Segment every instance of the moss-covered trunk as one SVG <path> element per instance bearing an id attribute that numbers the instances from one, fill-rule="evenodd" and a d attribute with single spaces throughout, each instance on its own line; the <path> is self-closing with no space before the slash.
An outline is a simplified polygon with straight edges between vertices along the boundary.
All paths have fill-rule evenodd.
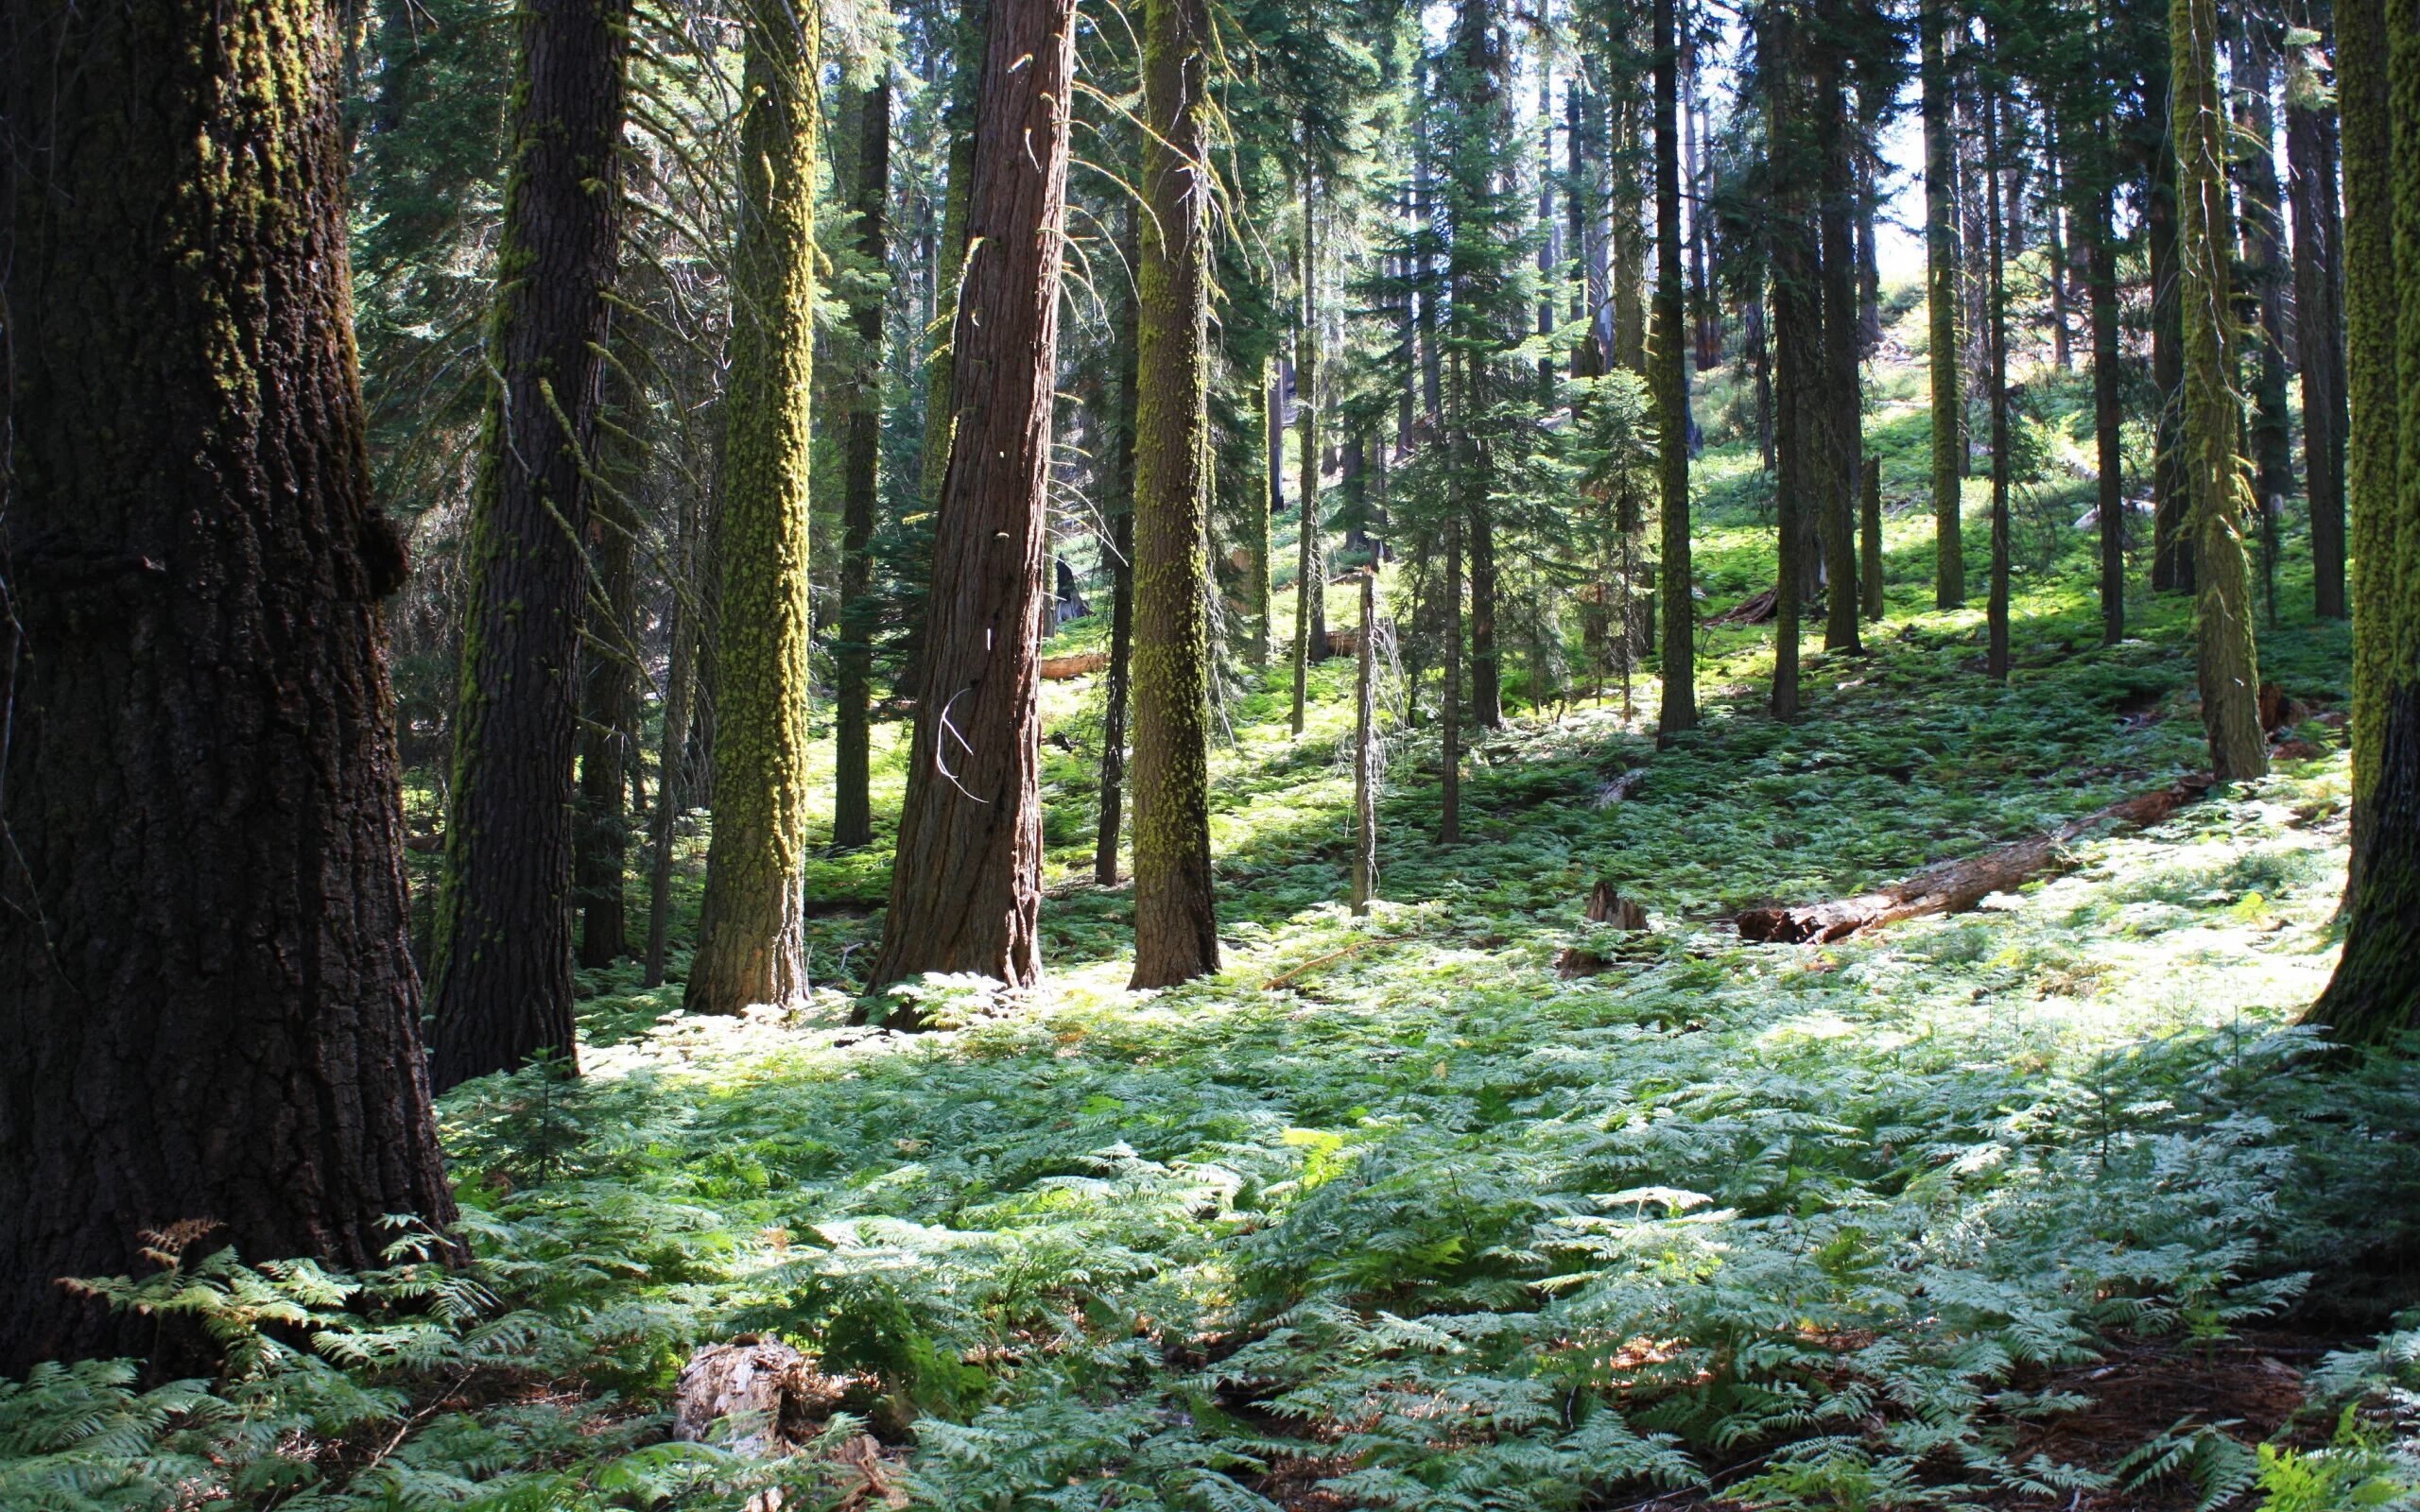
<path id="1" fill-rule="evenodd" d="M 1945 0 L 1925 0 L 1920 9 L 1923 132 L 1926 157 L 1925 176 L 1932 498 L 1936 530 L 1935 554 L 1935 607 L 1945 610 L 1962 606 L 1965 592 L 1962 549 L 1962 453 L 1958 310 L 1960 266 L 1955 201 L 1956 165 L 1952 84 L 1944 45 Z"/>
<path id="2" fill-rule="evenodd" d="M 2240 536 L 2245 489 L 2236 447 L 2238 406 L 2229 380 L 2234 320 L 2229 300 L 2226 120 L 2221 107 L 2216 66 L 2218 20 L 2215 0 L 2170 0 L 2170 116 L 2177 157 L 2179 297 L 2184 337 L 2183 467 L 2191 505 L 2198 677 L 2214 771 L 2222 783 L 2261 776 L 2268 766 L 2257 708 L 2258 680 L 2248 568 Z"/>
<path id="3" fill-rule="evenodd" d="M 2356 571 L 2356 861 L 2344 903 L 2345 945 L 2335 977 L 2309 1015 L 2346 1040 L 2377 1042 L 2420 1025 L 2420 18 L 2407 3 L 2374 7 L 2353 0 L 2338 9 L 2346 191 L 2346 305 L 2352 319 L 2349 356 L 2354 397 L 2351 465 Z M 2394 435 L 2364 404 L 2394 401 Z M 2389 214 L 2391 239 L 2364 222 Z"/>
<path id="4" fill-rule="evenodd" d="M 353 336 L 336 35 L 309 0 L 214 5 L 151 3 L 13 6 L 0 28 L 0 133 L 11 166 L 0 213 L 0 327 L 8 333 L 9 453 L 0 539 L 9 594 L 0 659 L 8 673 L 0 919 L 0 1379 L 47 1361 L 144 1353 L 172 1370 L 202 1341 L 70 1293 L 57 1279 L 147 1272 L 146 1231 L 207 1219 L 201 1250 L 233 1244 L 249 1263 L 308 1255 L 348 1269 L 378 1265 L 396 1212 L 444 1226 L 455 1216 L 431 1117 L 407 927 L 393 708 L 381 601 L 404 580 L 404 541 L 372 503 Z"/>
<path id="5" fill-rule="evenodd" d="M 519 71 L 513 100 L 515 156 L 507 194 L 489 352 L 497 386 L 489 402 L 470 521 L 470 565 L 443 876 L 431 972 L 438 1087 L 519 1065 L 541 1053 L 573 1054 L 570 902 L 577 660 L 590 566 L 583 555 L 608 302 L 618 254 L 628 3 L 535 0 L 520 9 Z"/>
<path id="6" fill-rule="evenodd" d="M 976 105 L 967 223 L 969 250 L 953 332 L 952 407 L 958 419 L 936 525 L 934 567 L 908 777 L 882 946 L 867 979 L 877 987 L 929 971 L 976 973 L 1018 986 L 1038 980 L 1041 836 L 1037 652 L 1046 596 L 1043 581 L 1075 34 L 1073 0 L 1032 0 L 989 8 L 984 56 L 1016 65 L 983 69 Z"/>
<path id="7" fill-rule="evenodd" d="M 1133 478 L 1135 617 L 1133 644 L 1135 988 L 1164 987 L 1215 971 L 1219 957 L 1210 855 L 1208 779 L 1210 647 L 1207 527 L 1209 217 L 1206 61 L 1209 23 L 1205 0 L 1147 0 L 1144 22 L 1143 216 L 1137 316 Z M 1305 529 L 1310 529 L 1316 412 L 1305 385 Z"/>
<path id="8" fill-rule="evenodd" d="M 806 702 L 811 627 L 808 561 L 809 399 L 813 348 L 814 194 L 821 39 L 814 9 L 795 10 L 781 0 L 755 0 L 746 35 L 739 225 L 733 254 L 733 324 L 719 527 L 718 662 L 711 803 L 713 817 L 703 911 L 683 1005 L 694 1012 L 737 1013 L 752 1005 L 795 1003 L 804 991 L 804 924 L 799 881 L 805 841 L 809 733 Z"/>

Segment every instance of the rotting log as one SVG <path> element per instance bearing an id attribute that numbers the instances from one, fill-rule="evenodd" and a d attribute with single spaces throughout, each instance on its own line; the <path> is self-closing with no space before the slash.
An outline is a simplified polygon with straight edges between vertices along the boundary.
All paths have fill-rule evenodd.
<path id="1" fill-rule="evenodd" d="M 2071 869 L 2066 848 L 2074 839 L 2107 825 L 2140 829 L 2162 821 L 2208 792 L 2216 783 L 2208 774 L 2194 774 L 2159 790 L 2122 800 L 2048 833 L 1968 858 L 1933 867 L 1890 887 L 1846 899 L 1803 906 L 1748 909 L 1734 920 L 1743 940 L 1772 943 L 1826 942 L 1913 918 L 1971 910 L 1993 893 L 2011 890 L 2028 882 Z"/>

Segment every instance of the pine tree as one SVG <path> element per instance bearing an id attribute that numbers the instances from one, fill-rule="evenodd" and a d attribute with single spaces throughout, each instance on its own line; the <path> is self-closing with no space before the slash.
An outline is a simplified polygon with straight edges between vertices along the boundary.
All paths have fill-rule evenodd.
<path id="1" fill-rule="evenodd" d="M 1143 223 L 1138 298 L 1133 517 L 1136 618 L 1133 650 L 1135 721 L 1135 988 L 1167 987 L 1217 970 L 1219 954 L 1209 838 L 1208 742 L 1211 658 L 1206 557 L 1207 353 L 1209 199 L 1205 46 L 1210 24 L 1203 0 L 1146 0 L 1144 38 Z M 1304 404 L 1305 541 L 1315 537 L 1316 410 L 1306 391 Z"/>
<path id="2" fill-rule="evenodd" d="M 2290 192 L 2293 221 L 2294 308 L 2305 427 L 2305 475 L 2310 521 L 2315 615 L 2325 619 L 2346 619 L 2345 445 L 2348 427 L 2342 263 L 2345 230 L 2340 208 L 2339 168 L 2340 140 L 2335 106 L 2321 77 L 2315 32 L 2310 44 L 2291 47 L 2285 90 Z"/>
<path id="3" fill-rule="evenodd" d="M 754 0 L 746 36 L 740 226 L 733 256 L 734 322 L 720 530 L 719 640 L 713 772 L 713 828 L 700 935 L 683 1002 L 692 1012 L 737 1013 L 752 1004 L 792 1004 L 804 990 L 803 901 L 798 883 L 805 845 L 808 733 L 805 700 L 811 625 L 808 570 L 808 421 L 816 246 L 813 217 L 821 41 L 819 12 L 772 0 Z"/>
<path id="4" fill-rule="evenodd" d="M 436 1031 L 434 1075 L 440 1089 L 549 1054 L 574 1057 L 569 897 L 578 646 L 590 569 L 579 544 L 586 534 L 604 339 L 622 223 L 620 193 L 628 4 L 536 0 L 522 9 L 513 134 L 517 146 L 505 212 L 489 345 L 496 389 L 490 399 L 473 502 L 471 558 L 444 862 L 430 990 Z"/>
<path id="5" fill-rule="evenodd" d="M 397 1212 L 445 1226 L 455 1215 L 432 1120 L 408 933 L 385 600 L 407 570 L 402 536 L 373 505 L 354 345 L 336 37 L 309 0 L 261 0 L 246 6 L 13 6 L 0 23 L 0 129 L 14 163 L 0 228 L 0 325 L 8 334 L 9 444 L 5 534 L 9 735 L 0 747 L 8 863 L 0 874 L 0 1378 L 43 1362 L 140 1352 L 173 1373 L 200 1345 L 132 1312 L 109 1313 L 57 1280 L 146 1271 L 144 1233 L 197 1219 L 251 1261 L 307 1255 L 345 1268 L 378 1264 Z"/>
<path id="6" fill-rule="evenodd" d="M 852 318 L 858 342 L 859 380 L 847 428 L 839 592 L 839 634 L 836 649 L 834 844 L 843 847 L 864 846 L 873 840 L 870 785 L 870 725 L 874 642 L 880 607 L 873 595 L 873 548 L 882 437 L 884 300 L 879 292 L 864 297 Z M 871 268 L 884 269 L 889 250 L 891 99 L 888 60 L 876 63 L 873 79 L 853 104 L 857 131 L 850 175 L 858 228 L 858 251 Z"/>

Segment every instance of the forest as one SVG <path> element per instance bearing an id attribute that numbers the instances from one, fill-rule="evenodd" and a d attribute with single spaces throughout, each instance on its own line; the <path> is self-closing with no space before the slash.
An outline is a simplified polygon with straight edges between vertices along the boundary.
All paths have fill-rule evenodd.
<path id="1" fill-rule="evenodd" d="M 1048 1512 L 2420 1511 L 2420 7 L 2411 0 L 0 0 L 0 1512 Z"/>

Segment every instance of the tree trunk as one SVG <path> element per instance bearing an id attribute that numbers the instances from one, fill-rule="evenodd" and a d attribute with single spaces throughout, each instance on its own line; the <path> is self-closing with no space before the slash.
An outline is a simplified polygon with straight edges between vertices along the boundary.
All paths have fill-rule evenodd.
<path id="1" fill-rule="evenodd" d="M 1044 602 L 1043 575 L 1074 43 L 1073 0 L 1034 0 L 990 9 L 986 57 L 1018 60 L 1019 67 L 984 69 L 977 104 L 967 239 L 982 252 L 969 259 L 955 331 L 952 404 L 959 418 L 938 524 L 927 646 L 883 945 L 868 981 L 878 986 L 930 971 L 977 973 L 1020 987 L 1038 980 L 1041 831 L 1036 657 Z"/>
<path id="2" fill-rule="evenodd" d="M 2149 130 L 2151 165 L 2144 214 L 2150 276 L 2152 284 L 2151 361 L 2154 411 L 2152 589 L 2190 593 L 2194 583 L 2189 490 L 2184 462 L 2182 415 L 2185 359 L 2176 161 L 2169 116 L 2169 74 L 2164 54 L 2145 80 L 2145 95 L 2158 120 Z"/>
<path id="3" fill-rule="evenodd" d="M 597 578 L 588 605 L 590 627 L 582 661 L 582 699 L 579 805 L 579 831 L 575 850 L 574 884 L 580 912 L 579 964 L 590 968 L 605 967 L 627 953 L 625 878 L 629 828 L 625 806 L 629 767 L 635 765 L 628 736 L 635 693 L 635 591 L 633 556 L 639 519 L 627 502 L 599 491 L 592 502 L 587 549 Z"/>
<path id="4" fill-rule="evenodd" d="M 1992 681 L 2007 683 L 2011 670 L 2009 614 L 2011 584 L 2009 411 L 2007 359 L 2006 217 L 2012 207 L 2003 202 L 2002 126 L 2005 99 L 1996 84 L 1985 88 L 1982 105 L 1985 138 L 1983 170 L 1986 180 L 1988 261 L 1987 313 L 1989 364 L 1988 378 L 1992 452 L 1991 487 L 1991 557 L 1987 611 L 1987 675 Z M 1996 69 L 1996 59 L 1987 59 L 1986 67 Z"/>
<path id="5" fill-rule="evenodd" d="M 1823 327 L 1823 369 L 1817 391 L 1823 434 L 1818 450 L 1823 539 L 1827 582 L 1825 645 L 1828 652 L 1855 652 L 1860 649 L 1858 593 L 1857 513 L 1861 426 L 1858 278 L 1855 233 L 1857 204 L 1853 131 L 1842 77 L 1844 60 L 1840 43 L 1824 38 L 1815 45 L 1815 141 L 1820 155 Z"/>
<path id="6" fill-rule="evenodd" d="M 2170 0 L 2170 115 L 2178 158 L 2180 300 L 2185 338 L 2184 466 L 2191 502 L 2199 684 L 2215 773 L 2221 783 L 2259 777 L 2267 771 L 2267 752 L 2256 710 L 2258 679 L 2247 569 L 2239 535 L 2243 485 L 2236 452 L 2236 405 L 2226 373 L 2231 321 L 2225 236 L 2228 215 L 2224 117 L 2220 107 L 2216 62 L 2217 17 L 2215 0 Z"/>
<path id="7" fill-rule="evenodd" d="M 1462 668 L 1462 522 L 1457 515 L 1446 524 L 1446 559 L 1444 584 L 1444 654 L 1441 720 L 1441 813 L 1437 841 L 1443 846 L 1461 843 L 1461 792 Z M 1464 359 L 1457 357 L 1458 369 Z"/>
<path id="8" fill-rule="evenodd" d="M 1319 504 L 1320 472 L 1318 389 L 1319 372 L 1316 215 L 1312 177 L 1306 167 L 1302 178 L 1303 226 L 1299 252 L 1301 312 L 1297 329 L 1295 397 L 1299 427 L 1298 491 L 1300 498 L 1292 700 L 1289 728 L 1298 735 L 1305 729 L 1308 665 L 1322 654 L 1324 635 L 1324 555 L 1320 538 Z"/>
<path id="9" fill-rule="evenodd" d="M 2296 327 L 2305 429 L 2305 468 L 2313 558 L 2315 615 L 2323 619 L 2346 619 L 2346 433 L 2348 428 L 2342 257 L 2346 232 L 2339 205 L 2339 134 L 2334 103 L 2325 97 L 2307 48 L 2296 48 L 2287 75 L 2287 124 L 2290 197 L 2292 206 Z"/>
<path id="10" fill-rule="evenodd" d="M 1657 224 L 1657 274 L 1651 378 L 1657 410 L 1659 502 L 1662 525 L 1662 562 L 1659 587 L 1665 600 L 1658 739 L 1694 729 L 1698 723 L 1693 661 L 1696 616 L 1691 595 L 1691 526 L 1688 497 L 1687 383 L 1685 362 L 1683 263 L 1678 113 L 1680 52 L 1674 0 L 1653 0 L 1654 53 L 1654 186 Z"/>
<path id="11" fill-rule="evenodd" d="M 2092 195 L 2087 268 L 2090 310 L 2098 473 L 2100 583 L 2103 645 L 2117 645 L 2124 637 L 2126 503 L 2123 485 L 2123 411 L 2121 387 L 2117 251 L 2111 192 L 2105 183 Z"/>
<path id="12" fill-rule="evenodd" d="M 1113 578 L 1111 647 L 1104 689 L 1104 715 L 1094 873 L 1097 885 L 1113 886 L 1117 879 L 1125 786 L 1134 623 L 1136 472 L 1135 451 L 1139 396 L 1138 311 L 1131 284 L 1119 295 L 1112 335 L 1116 365 L 1116 413 L 1109 440 L 1109 496 L 1101 505 L 1110 513 L 1107 548 Z M 1126 266 L 1140 268 L 1142 253 L 1135 209 L 1130 199 L 1121 229 L 1121 254 Z"/>
<path id="13" fill-rule="evenodd" d="M 2279 191 L 2274 163 L 2274 114 L 2271 93 L 2276 64 L 2267 21 L 2238 12 L 2233 45 L 2234 159 L 2239 180 L 2241 255 L 2251 407 L 2249 438 L 2255 468 L 2253 507 L 2260 524 L 2261 597 L 2268 622 L 2273 629 L 2276 618 L 2276 576 L 2283 499 L 2292 487 L 2284 301 L 2287 277 Z"/>
<path id="14" fill-rule="evenodd" d="M 1467 552 L 1469 579 L 1470 717 L 1475 728 L 1493 730 L 1502 727 L 1500 656 L 1496 626 L 1498 589 L 1494 520 L 1483 486 L 1469 490 Z"/>
<path id="15" fill-rule="evenodd" d="M 1880 457 L 1867 455 L 1861 464 L 1859 500 L 1860 576 L 1860 607 L 1864 618 L 1879 623 L 1886 614 L 1886 588 L 1880 490 Z"/>
<path id="16" fill-rule="evenodd" d="M 700 585 L 701 500 L 694 491 L 685 498 L 676 534 L 670 603 L 666 615 L 667 654 L 656 804 L 651 822 L 648 942 L 641 984 L 649 988 L 663 985 L 668 950 L 672 863 L 679 818 L 694 790 L 685 758 L 696 704 L 697 682 L 696 654 L 703 618 L 696 598 Z"/>
<path id="17" fill-rule="evenodd" d="M 885 300 L 875 295 L 864 298 L 853 315 L 862 365 L 848 421 L 845 444 L 838 635 L 835 652 L 835 766 L 834 845 L 848 848 L 866 846 L 873 838 L 870 783 L 870 736 L 873 646 L 880 607 L 873 595 L 873 541 L 877 511 L 882 423 Z M 856 103 L 858 133 L 851 177 L 858 220 L 858 250 L 870 267 L 883 268 L 888 258 L 891 98 L 888 63 L 877 63 L 874 77 Z"/>
<path id="18" fill-rule="evenodd" d="M 716 712 L 711 833 L 700 930 L 683 1001 L 688 1011 L 736 1014 L 753 1004 L 795 1004 L 805 990 L 803 902 L 798 886 L 805 843 L 811 607 L 808 561 L 813 271 L 816 256 L 813 206 L 821 38 L 813 8 L 794 12 L 783 0 L 752 0 L 743 82 L 741 221 L 733 256 L 734 321 L 725 404 L 728 420 L 720 516 L 719 681 Z"/>
<path id="19" fill-rule="evenodd" d="M 1282 504 L 1282 480 L 1278 462 L 1282 450 L 1282 404 L 1275 392 L 1275 362 L 1266 355 L 1261 362 L 1257 399 L 1259 443 L 1266 465 L 1259 468 L 1257 485 L 1248 494 L 1246 528 L 1249 581 L 1247 587 L 1251 617 L 1246 650 L 1248 662 L 1256 669 L 1267 668 L 1273 644 L 1272 527 Z"/>
<path id="20" fill-rule="evenodd" d="M 1218 970 L 1219 953 L 1209 832 L 1208 762 L 1211 665 L 1206 488 L 1209 271 L 1205 49 L 1209 26 L 1205 0 L 1147 0 L 1144 22 L 1144 215 L 1139 277 L 1134 500 L 1136 620 L 1133 645 L 1135 716 L 1135 964 L 1131 988 L 1167 987 Z M 1317 466 L 1306 405 L 1305 465 Z"/>
<path id="21" fill-rule="evenodd" d="M 249 1262 L 305 1255 L 354 1269 L 379 1264 L 395 1212 L 444 1226 L 456 1216 L 432 1124 L 407 924 L 393 711 L 381 601 L 406 574 L 404 539 L 373 506 L 352 331 L 337 40 L 315 4 L 261 0 L 249 6 L 14 6 L 0 26 L 0 136 L 9 148 L 0 324 L 9 334 L 9 480 L 0 555 L 11 571 L 0 660 L 13 674 L 1 781 L 9 860 L 0 878 L 0 1378 L 43 1362 L 161 1351 L 174 1369 L 190 1340 L 164 1340 L 157 1318 L 105 1312 L 57 1280 L 146 1270 L 144 1234 L 199 1223 L 198 1250 L 233 1244 Z"/>
<path id="22" fill-rule="evenodd" d="M 587 480 L 620 226 L 620 157 L 628 35 L 626 1 L 535 0 L 522 9 L 513 168 L 507 197 L 489 355 L 501 382 L 489 405 L 472 508 L 470 564 L 444 868 L 430 988 L 436 1026 L 435 1084 L 441 1089 L 550 1053 L 574 1056 L 569 894 L 577 650 L 587 576 L 581 551 L 591 492 Z"/>
<path id="23" fill-rule="evenodd" d="M 1366 916 L 1376 874 L 1374 670 L 1377 631 L 1375 593 L 1378 567 L 1374 561 L 1361 571 L 1357 645 L 1355 816 L 1355 848 L 1351 880 L 1350 907 L 1355 916 Z"/>
<path id="24" fill-rule="evenodd" d="M 1919 12 L 1922 29 L 1923 129 L 1926 154 L 1927 274 L 1931 417 L 1932 493 L 1936 528 L 1935 559 L 1936 608 L 1956 609 L 1964 603 L 1961 479 L 1963 474 L 1961 420 L 1962 413 L 1958 355 L 1958 284 L 1960 265 L 1954 196 L 1956 170 L 1951 84 L 1944 48 L 1944 0 L 1924 0 Z"/>
<path id="25" fill-rule="evenodd" d="M 1806 571 L 1803 517 L 1821 468 L 1811 467 L 1812 431 L 1823 421 L 1810 395 L 1821 379 L 1821 295 L 1808 197 L 1801 86 L 1789 66 L 1772 69 L 1767 77 L 1769 132 L 1776 161 L 1776 206 L 1772 236 L 1778 562 L 1774 659 L 1770 708 L 1776 718 L 1789 721 L 1800 713 L 1800 625 Z M 1757 14 L 1759 55 L 1778 60 L 1796 59 L 1797 19 L 1779 9 Z"/>

